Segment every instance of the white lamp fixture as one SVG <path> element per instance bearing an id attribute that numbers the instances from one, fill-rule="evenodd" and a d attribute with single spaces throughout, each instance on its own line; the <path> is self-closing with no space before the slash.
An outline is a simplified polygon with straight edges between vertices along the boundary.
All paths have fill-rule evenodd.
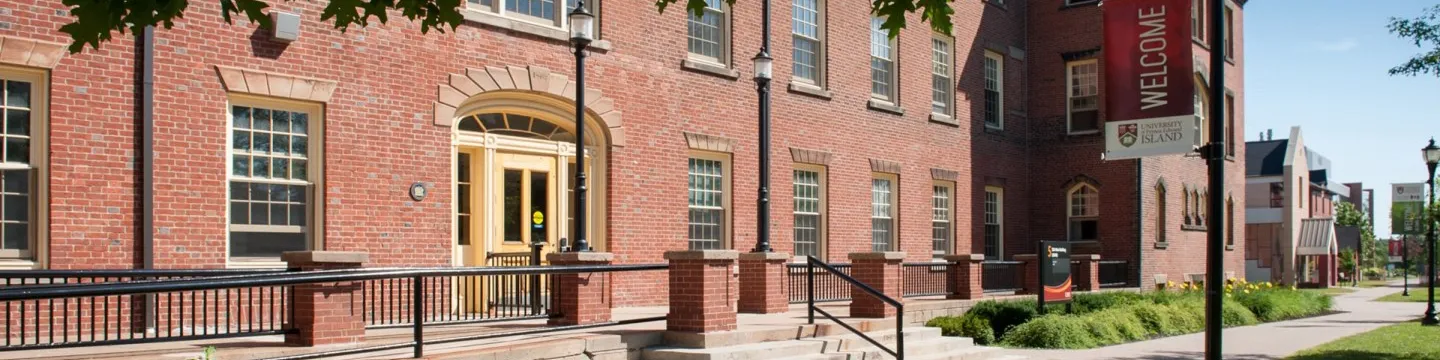
<path id="1" fill-rule="evenodd" d="M 1428 146 L 1422 149 L 1422 152 L 1426 163 L 1430 165 L 1434 165 L 1440 162 L 1440 147 L 1437 147 L 1433 138 L 1432 138 Z"/>
<path id="2" fill-rule="evenodd" d="M 771 79 L 773 74 L 773 59 L 766 53 L 762 52 L 753 58 L 755 77 L 757 79 Z"/>
<path id="3" fill-rule="evenodd" d="M 575 8 L 569 15 L 569 23 L 572 42 L 581 42 L 588 43 L 594 40 L 594 16 L 588 12 L 583 1 L 578 1 Z"/>

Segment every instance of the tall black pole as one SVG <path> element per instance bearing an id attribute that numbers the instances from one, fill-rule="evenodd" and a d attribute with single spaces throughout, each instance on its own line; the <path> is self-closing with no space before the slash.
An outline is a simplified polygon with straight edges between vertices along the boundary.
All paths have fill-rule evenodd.
<path id="1" fill-rule="evenodd" d="M 1406 235 L 1402 235 L 1402 262 L 1401 267 L 1403 279 L 1403 291 L 1402 296 L 1409 296 L 1408 289 L 1408 236 Z"/>
<path id="2" fill-rule="evenodd" d="M 584 114 L 585 102 L 585 70 L 584 61 L 586 57 L 585 50 L 591 40 L 577 37 L 571 39 L 575 46 L 576 71 L 575 102 L 576 107 L 575 118 L 576 127 L 575 136 L 575 155 L 576 169 L 574 197 L 573 202 L 575 207 L 574 230 L 574 246 L 572 250 L 576 252 L 591 251 L 586 236 L 586 198 L 587 186 L 585 164 L 585 118 Z M 584 4 L 582 0 L 576 3 L 577 12 L 584 10 Z"/>
<path id="3" fill-rule="evenodd" d="M 1429 191 L 1428 200 L 1423 209 L 1428 210 L 1422 212 L 1423 220 L 1427 227 L 1428 246 L 1427 277 L 1427 290 L 1428 294 L 1427 307 L 1425 314 L 1421 321 L 1422 325 L 1434 326 L 1440 324 L 1435 308 L 1435 290 L 1436 270 L 1434 265 L 1436 258 L 1436 232 L 1434 220 L 1429 212 L 1435 210 L 1431 208 L 1435 201 L 1435 174 L 1437 163 L 1427 161 L 1429 176 L 1427 180 Z M 1429 147 L 1434 147 L 1435 143 L 1432 137 Z"/>
<path id="4" fill-rule="evenodd" d="M 757 73 L 756 80 L 758 97 L 759 125 L 759 181 L 757 207 L 757 242 L 753 252 L 771 252 L 770 235 L 770 205 L 769 200 L 770 166 L 770 75 Z M 762 0 L 762 45 L 757 59 L 768 59 L 770 44 L 770 0 Z"/>
<path id="5" fill-rule="evenodd" d="M 1210 9 L 1211 20 L 1209 106 L 1208 110 L 1210 141 L 1206 147 L 1209 183 L 1208 209 L 1207 252 L 1206 294 L 1206 321 L 1205 352 L 1207 360 L 1220 360 L 1222 356 L 1222 311 L 1224 284 L 1224 230 L 1226 223 L 1224 204 L 1225 190 L 1225 115 L 1225 67 L 1226 36 L 1225 1 L 1212 1 Z"/>

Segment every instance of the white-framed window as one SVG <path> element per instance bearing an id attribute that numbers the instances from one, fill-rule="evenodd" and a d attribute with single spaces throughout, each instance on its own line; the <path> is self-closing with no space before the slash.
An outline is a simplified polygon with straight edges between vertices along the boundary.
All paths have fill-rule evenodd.
<path id="1" fill-rule="evenodd" d="M 1004 57 L 1000 54 L 986 50 L 984 62 L 985 97 L 984 119 L 986 128 L 999 129 L 1004 129 Z"/>
<path id="2" fill-rule="evenodd" d="M 229 106 L 230 164 L 228 168 L 229 257 L 233 261 L 277 260 L 282 252 L 321 249 L 323 202 L 323 109 L 320 104 L 231 94 Z"/>
<path id="3" fill-rule="evenodd" d="M 1225 30 L 1223 39 L 1226 59 L 1233 60 L 1236 49 L 1234 45 L 1234 19 L 1233 8 L 1227 5 L 1223 13 L 1225 25 Z"/>
<path id="4" fill-rule="evenodd" d="M 1226 220 L 1225 218 L 1226 243 L 1227 247 L 1233 249 L 1235 242 L 1235 229 L 1237 225 L 1235 222 L 1235 216 L 1233 196 L 1226 199 Z"/>
<path id="5" fill-rule="evenodd" d="M 1208 9 L 1206 5 L 1206 0 L 1191 0 L 1192 4 L 1191 15 L 1191 22 L 1192 38 L 1203 43 L 1206 41 L 1206 32 L 1208 25 L 1205 21 Z"/>
<path id="6" fill-rule="evenodd" d="M 1098 61 L 1092 59 L 1067 63 L 1067 102 L 1068 112 L 1067 116 L 1068 132 L 1072 134 L 1091 133 L 1099 131 L 1099 104 Z"/>
<path id="7" fill-rule="evenodd" d="M 950 116 L 952 112 L 952 106 L 954 99 L 952 75 L 953 71 L 953 48 L 951 40 L 948 36 L 936 33 L 932 38 L 932 113 Z"/>
<path id="8" fill-rule="evenodd" d="M 568 29 L 568 15 L 575 5 L 575 0 L 466 0 L 467 8 L 484 13 L 554 28 L 563 29 Z M 592 15 L 598 18 L 600 14 L 597 4 L 600 0 L 586 0 L 585 5 Z"/>
<path id="9" fill-rule="evenodd" d="M 49 102 L 48 75 L 44 70 L 0 65 L 0 113 L 3 117 L 3 131 L 0 135 L 3 145 L 0 150 L 0 201 L 0 267 L 22 269 L 43 268 L 48 242 L 46 224 L 48 217 L 48 147 L 47 138 L 49 122 L 48 106 Z"/>
<path id="10" fill-rule="evenodd" d="M 824 38 L 824 0 L 792 0 L 793 67 L 793 73 L 794 81 L 812 85 L 823 88 L 824 86 L 826 60 Z"/>
<path id="11" fill-rule="evenodd" d="M 898 78 L 895 62 L 897 51 L 896 40 L 889 37 L 889 32 L 881 27 L 886 19 L 879 17 L 871 17 L 870 32 L 871 37 L 870 50 L 872 97 L 892 103 L 898 103 L 897 98 L 898 90 L 897 86 Z"/>
<path id="12" fill-rule="evenodd" d="M 896 239 L 898 220 L 895 212 L 897 207 L 898 191 L 898 178 L 895 174 L 877 173 L 872 177 L 872 251 L 893 251 L 897 248 Z"/>
<path id="13" fill-rule="evenodd" d="M 1091 241 L 1098 240 L 1099 200 L 1099 191 L 1090 184 L 1080 184 L 1073 187 L 1067 194 L 1068 214 L 1068 240 L 1073 241 Z"/>
<path id="14" fill-rule="evenodd" d="M 1002 187 L 988 186 L 984 188 L 985 193 L 983 213 L 984 254 L 986 259 L 993 260 L 1003 259 L 1003 223 L 1004 219 L 1003 208 L 1004 191 Z"/>
<path id="15" fill-rule="evenodd" d="M 702 250 L 725 249 L 729 247 L 730 222 L 729 217 L 730 200 L 729 191 L 729 156 L 711 153 L 692 153 L 688 161 L 688 204 L 689 211 L 688 240 L 690 250 Z"/>
<path id="16" fill-rule="evenodd" d="M 954 234 L 954 199 L 954 186 L 952 182 L 938 181 L 932 186 L 932 256 L 937 259 L 942 259 L 945 255 L 952 254 Z"/>
<path id="17" fill-rule="evenodd" d="M 793 172 L 793 199 L 794 235 L 795 257 L 802 258 L 809 256 L 813 256 L 824 259 L 826 230 L 825 223 L 825 168 L 820 166 L 808 166 L 798 166 Z"/>
<path id="18" fill-rule="evenodd" d="M 730 16 L 727 5 L 721 0 L 705 0 L 707 5 L 703 12 L 703 16 L 698 16 L 693 12 L 687 10 L 688 24 L 687 36 L 688 42 L 688 53 L 690 58 L 720 65 L 727 67 L 730 65 L 729 57 L 730 43 Z"/>
<path id="19" fill-rule="evenodd" d="M 1163 182 L 1159 182 L 1155 187 L 1155 192 L 1157 200 L 1156 242 L 1165 244 L 1168 240 L 1168 226 L 1167 191 Z"/>
<path id="20" fill-rule="evenodd" d="M 1224 106 L 1225 107 L 1226 135 L 1226 154 L 1233 157 L 1236 153 L 1237 141 L 1236 136 L 1237 130 L 1235 125 L 1236 123 L 1235 114 L 1235 97 L 1231 94 L 1226 94 Z"/>

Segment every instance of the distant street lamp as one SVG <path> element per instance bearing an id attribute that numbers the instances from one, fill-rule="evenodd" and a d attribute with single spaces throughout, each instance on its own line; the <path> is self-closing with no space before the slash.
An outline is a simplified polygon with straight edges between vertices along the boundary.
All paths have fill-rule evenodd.
<path id="1" fill-rule="evenodd" d="M 575 120 L 575 156 L 576 168 L 574 198 L 573 202 L 575 207 L 574 226 L 574 246 L 572 251 L 579 252 L 590 251 L 589 244 L 586 238 L 586 198 L 587 186 L 585 166 L 585 148 L 584 144 L 585 134 L 585 119 L 584 115 L 585 101 L 585 83 L 584 60 L 586 56 L 585 50 L 594 39 L 593 22 L 595 17 L 587 11 L 583 0 L 578 0 L 575 8 L 569 15 L 569 21 L 571 36 L 570 40 L 574 47 L 574 52 L 576 60 L 576 70 L 575 103 L 576 107 Z"/>
<path id="2" fill-rule="evenodd" d="M 1424 221 L 1427 227 L 1428 242 L 1428 260 L 1427 264 L 1428 272 L 1427 282 L 1428 294 L 1427 309 L 1421 321 L 1422 325 L 1432 326 L 1440 325 L 1435 309 L 1435 288 L 1436 270 L 1434 266 L 1436 258 L 1436 231 L 1433 219 L 1428 213 L 1422 212 Z M 1421 150 L 1428 168 L 1427 184 L 1429 189 L 1429 196 L 1427 206 L 1434 205 L 1435 177 L 1436 166 L 1440 163 L 1440 147 L 1436 146 L 1433 137 L 1427 146 Z"/>
<path id="3" fill-rule="evenodd" d="M 762 45 L 758 54 L 753 58 L 754 70 L 754 79 L 757 85 L 759 121 L 759 180 L 757 204 L 757 231 L 756 244 L 752 252 L 765 253 L 773 251 L 770 241 L 770 204 L 769 200 L 770 172 L 770 99 L 771 81 L 773 73 L 773 58 L 769 55 L 770 45 L 770 0 L 762 0 Z"/>

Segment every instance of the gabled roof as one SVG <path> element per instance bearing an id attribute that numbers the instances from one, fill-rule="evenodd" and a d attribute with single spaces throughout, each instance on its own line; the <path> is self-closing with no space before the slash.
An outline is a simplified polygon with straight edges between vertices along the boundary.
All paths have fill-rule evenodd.
<path id="1" fill-rule="evenodd" d="M 1296 255 L 1329 255 L 1338 250 L 1335 237 L 1335 226 L 1333 218 L 1309 218 L 1302 220 L 1300 237 L 1296 251 Z"/>
<path id="2" fill-rule="evenodd" d="M 1288 145 L 1288 138 L 1278 140 L 1254 141 L 1246 143 L 1246 177 L 1271 176 L 1279 176 L 1284 174 L 1285 155 Z"/>

